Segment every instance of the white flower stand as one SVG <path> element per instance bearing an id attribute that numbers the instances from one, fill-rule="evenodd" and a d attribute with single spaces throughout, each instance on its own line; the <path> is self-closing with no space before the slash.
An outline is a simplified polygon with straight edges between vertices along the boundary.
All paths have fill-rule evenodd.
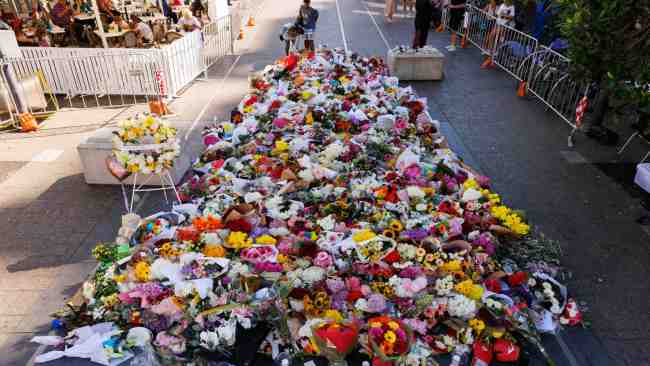
<path id="1" fill-rule="evenodd" d="M 121 189 L 126 211 L 129 213 L 133 212 L 135 201 L 139 198 L 138 193 L 149 192 L 162 191 L 166 202 L 169 203 L 167 191 L 173 191 L 177 202 L 181 204 L 180 196 L 176 188 L 174 179 L 173 179 L 169 169 L 165 169 L 157 173 L 145 174 L 136 172 L 131 176 L 132 180 L 128 182 L 125 180 L 121 182 Z M 149 151 L 162 149 L 166 145 L 162 144 L 152 144 L 148 145 L 144 145 L 120 146 L 119 151 L 140 152 L 144 153 Z M 151 180 L 156 178 L 158 187 L 151 187 Z M 130 191 L 130 198 L 127 192 Z M 131 189 L 126 187 L 131 185 Z"/>

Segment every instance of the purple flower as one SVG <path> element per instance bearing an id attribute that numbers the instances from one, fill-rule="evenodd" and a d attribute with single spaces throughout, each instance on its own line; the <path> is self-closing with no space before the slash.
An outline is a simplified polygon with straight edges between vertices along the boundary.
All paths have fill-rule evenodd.
<path id="1" fill-rule="evenodd" d="M 386 301 L 383 295 L 374 293 L 368 297 L 367 304 L 367 311 L 373 313 L 378 313 L 383 311 L 386 307 Z"/>
<path id="2" fill-rule="evenodd" d="M 414 279 L 421 275 L 422 272 L 420 267 L 418 266 L 413 266 L 405 268 L 399 274 L 400 277 L 405 278 Z"/>
<path id="3" fill-rule="evenodd" d="M 482 175 L 480 175 L 475 178 L 475 179 L 481 188 L 485 188 L 485 189 L 489 188 L 490 184 L 490 178 Z"/>
<path id="4" fill-rule="evenodd" d="M 424 229 L 415 229 L 411 230 L 403 231 L 402 235 L 405 236 L 410 239 L 418 241 L 423 239 L 427 237 L 429 234 L 428 230 Z"/>

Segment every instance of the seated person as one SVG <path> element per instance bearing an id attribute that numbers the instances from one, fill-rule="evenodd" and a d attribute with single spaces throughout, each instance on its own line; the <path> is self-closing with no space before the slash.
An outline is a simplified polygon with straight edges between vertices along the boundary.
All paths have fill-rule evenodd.
<path id="1" fill-rule="evenodd" d="M 118 14 L 114 16 L 113 21 L 109 27 L 109 28 L 113 28 L 118 30 L 119 31 L 125 31 L 130 29 L 130 27 L 128 23 L 123 19 L 122 15 L 118 13 Z"/>
<path id="2" fill-rule="evenodd" d="M 193 16 L 189 9 L 185 8 L 181 10 L 181 17 L 178 21 L 177 25 L 184 31 L 189 32 L 196 30 L 201 29 L 201 24 L 197 18 Z"/>
<path id="3" fill-rule="evenodd" d="M 51 45 L 51 41 L 46 29 L 44 28 L 38 28 L 36 32 L 36 37 L 38 44 L 39 47 L 50 47 Z"/>
<path id="4" fill-rule="evenodd" d="M 3 9 L 2 12 L 0 16 L 0 18 L 5 24 L 9 25 L 12 29 L 16 31 L 22 27 L 22 22 L 20 18 L 16 16 L 17 15 L 12 12 L 5 12 Z"/>
<path id="5" fill-rule="evenodd" d="M 68 32 L 74 35 L 77 40 L 81 38 L 81 34 L 82 30 L 81 25 L 75 24 L 72 10 L 67 4 L 66 0 L 57 0 L 56 4 L 52 8 L 50 16 L 51 21 L 57 26 L 63 28 Z"/>
<path id="6" fill-rule="evenodd" d="M 102 13 L 106 14 L 110 16 L 115 16 L 119 14 L 119 12 L 114 9 L 112 0 L 97 0 L 97 5 L 99 9 L 100 13 Z"/>
<path id="7" fill-rule="evenodd" d="M 142 46 L 143 43 L 149 43 L 153 42 L 153 32 L 150 26 L 146 23 L 141 21 L 139 17 L 135 15 L 131 15 L 131 29 L 135 32 L 138 39 L 138 46 Z"/>

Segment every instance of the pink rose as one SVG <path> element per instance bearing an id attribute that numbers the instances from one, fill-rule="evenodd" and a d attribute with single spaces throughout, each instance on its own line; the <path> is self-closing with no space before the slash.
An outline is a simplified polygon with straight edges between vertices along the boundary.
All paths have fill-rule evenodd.
<path id="1" fill-rule="evenodd" d="M 273 126 L 277 128 L 284 128 L 289 124 L 289 120 L 288 120 L 284 118 L 275 118 L 272 123 L 273 123 Z"/>
<path id="2" fill-rule="evenodd" d="M 332 258 L 329 253 L 328 253 L 324 251 L 320 251 L 316 256 L 313 261 L 313 264 L 319 267 L 326 269 L 332 266 L 333 262 Z"/>
<path id="3" fill-rule="evenodd" d="M 367 285 L 362 285 L 361 287 L 361 291 L 364 296 L 367 296 L 371 294 L 372 292 L 371 288 Z"/>
<path id="4" fill-rule="evenodd" d="M 361 286 L 361 282 L 359 278 L 355 277 L 350 277 L 346 279 L 346 285 L 349 291 L 350 290 L 359 290 Z"/>
<path id="5" fill-rule="evenodd" d="M 206 146 L 210 146 L 215 144 L 220 141 L 219 140 L 218 136 L 210 134 L 204 137 L 204 145 Z"/>

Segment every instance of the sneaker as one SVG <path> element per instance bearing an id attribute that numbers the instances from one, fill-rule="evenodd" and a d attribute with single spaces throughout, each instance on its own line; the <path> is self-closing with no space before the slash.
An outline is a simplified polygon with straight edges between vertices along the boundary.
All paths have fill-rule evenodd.
<path id="1" fill-rule="evenodd" d="M 456 46 L 450 45 L 445 48 L 450 52 L 452 52 L 456 51 Z"/>

